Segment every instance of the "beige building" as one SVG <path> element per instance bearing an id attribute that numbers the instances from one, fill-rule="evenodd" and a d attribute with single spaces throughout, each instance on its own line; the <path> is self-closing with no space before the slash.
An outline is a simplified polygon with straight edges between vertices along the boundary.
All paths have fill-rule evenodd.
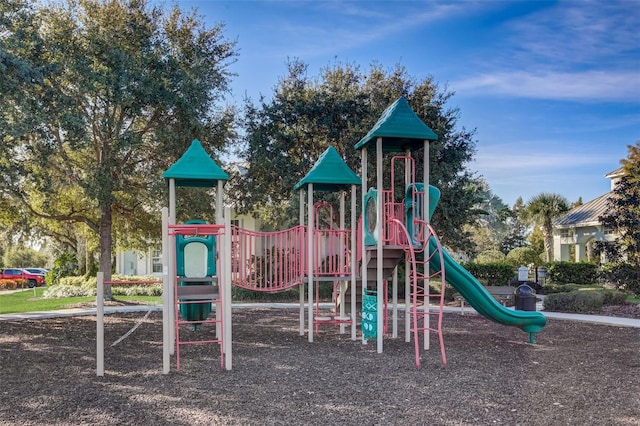
<path id="1" fill-rule="evenodd" d="M 615 241 L 617 236 L 601 224 L 599 218 L 607 212 L 608 202 L 612 193 L 610 192 L 573 209 L 554 221 L 554 233 L 553 237 L 554 245 L 554 261 L 576 261 L 576 262 L 593 260 L 592 246 L 595 241 Z M 624 171 L 620 168 L 605 175 L 605 177 L 611 179 L 611 192 Z"/>

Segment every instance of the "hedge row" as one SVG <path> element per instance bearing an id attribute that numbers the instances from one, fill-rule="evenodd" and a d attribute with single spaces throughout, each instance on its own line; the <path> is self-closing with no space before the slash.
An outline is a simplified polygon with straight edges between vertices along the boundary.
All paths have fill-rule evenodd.
<path id="1" fill-rule="evenodd" d="M 597 264 L 582 262 L 552 262 L 547 268 L 547 280 L 552 283 L 561 284 L 577 283 L 582 284 L 597 284 L 599 273 Z"/>
<path id="2" fill-rule="evenodd" d="M 627 296 L 626 293 L 614 290 L 592 291 L 586 290 L 584 291 L 572 291 L 564 293 L 555 293 L 546 296 L 543 303 L 545 310 L 549 311 L 583 313 L 596 313 L 601 311 L 604 306 L 624 304 Z"/>
<path id="3" fill-rule="evenodd" d="M 510 264 L 502 262 L 497 263 L 466 263 L 461 265 L 466 269 L 484 285 L 493 286 L 510 285 L 510 283 L 517 275 L 514 267 Z"/>

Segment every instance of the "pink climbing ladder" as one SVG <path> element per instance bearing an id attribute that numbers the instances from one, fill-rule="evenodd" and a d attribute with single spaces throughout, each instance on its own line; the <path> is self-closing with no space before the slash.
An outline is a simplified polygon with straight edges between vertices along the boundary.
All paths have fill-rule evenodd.
<path id="1" fill-rule="evenodd" d="M 427 340 L 429 332 L 434 332 L 438 336 L 443 366 L 447 364 L 442 332 L 443 312 L 445 292 L 445 270 L 443 262 L 442 249 L 438 238 L 432 227 L 426 222 L 420 219 L 414 219 L 413 230 L 415 230 L 412 241 L 404 225 L 395 218 L 390 221 L 395 225 L 409 261 L 411 288 L 411 322 L 410 331 L 413 335 L 415 350 L 416 367 L 420 368 L 420 336 L 422 332 Z M 429 284 L 433 281 L 437 281 L 440 287 L 440 292 L 432 294 L 429 291 Z M 433 262 L 438 262 L 440 265 L 436 272 L 432 272 L 428 265 Z M 429 250 L 430 241 L 435 244 L 435 250 Z M 430 321 L 433 316 L 434 321 Z"/>
<path id="2" fill-rule="evenodd" d="M 174 308 L 176 313 L 174 317 L 176 356 L 176 368 L 180 372 L 181 362 L 181 347 L 187 345 L 219 344 L 220 348 L 220 365 L 223 369 L 225 352 L 223 336 L 223 317 L 222 290 L 216 277 L 209 277 L 187 278 L 183 276 L 174 276 L 173 280 Z M 174 237 L 178 235 L 189 236 L 206 236 L 213 235 L 220 238 L 224 233 L 224 226 L 207 224 L 178 224 L 168 226 L 168 234 Z M 215 317 L 200 318 L 196 320 L 178 315 L 182 307 L 191 306 L 196 307 L 207 304 L 216 305 Z M 187 325 L 195 328 L 203 324 L 215 324 L 215 338 L 197 338 L 197 334 L 181 332 L 181 326 Z M 179 282 L 187 283 L 192 282 L 196 285 L 180 286 Z M 174 265 L 177 260 L 173 258 Z"/>

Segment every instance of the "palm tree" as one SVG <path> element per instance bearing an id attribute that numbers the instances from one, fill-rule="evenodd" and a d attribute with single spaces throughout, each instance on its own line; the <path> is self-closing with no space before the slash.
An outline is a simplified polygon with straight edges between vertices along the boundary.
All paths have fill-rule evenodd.
<path id="1" fill-rule="evenodd" d="M 566 198 L 558 194 L 548 193 L 541 193 L 531 199 L 526 205 L 524 211 L 524 218 L 530 223 L 541 228 L 544 239 L 544 246 L 547 263 L 551 261 L 552 257 L 553 227 L 553 220 L 569 210 L 569 204 Z"/>

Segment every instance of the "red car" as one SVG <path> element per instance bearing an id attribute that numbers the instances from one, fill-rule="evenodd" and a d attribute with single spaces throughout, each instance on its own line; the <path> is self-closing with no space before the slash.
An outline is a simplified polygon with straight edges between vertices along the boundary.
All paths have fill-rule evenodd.
<path id="1" fill-rule="evenodd" d="M 44 276 L 39 274 L 35 274 L 19 268 L 5 268 L 0 271 L 0 279 L 6 279 L 20 281 L 18 280 L 23 280 L 28 282 L 28 286 L 31 288 L 38 286 L 43 286 L 45 283 Z"/>

